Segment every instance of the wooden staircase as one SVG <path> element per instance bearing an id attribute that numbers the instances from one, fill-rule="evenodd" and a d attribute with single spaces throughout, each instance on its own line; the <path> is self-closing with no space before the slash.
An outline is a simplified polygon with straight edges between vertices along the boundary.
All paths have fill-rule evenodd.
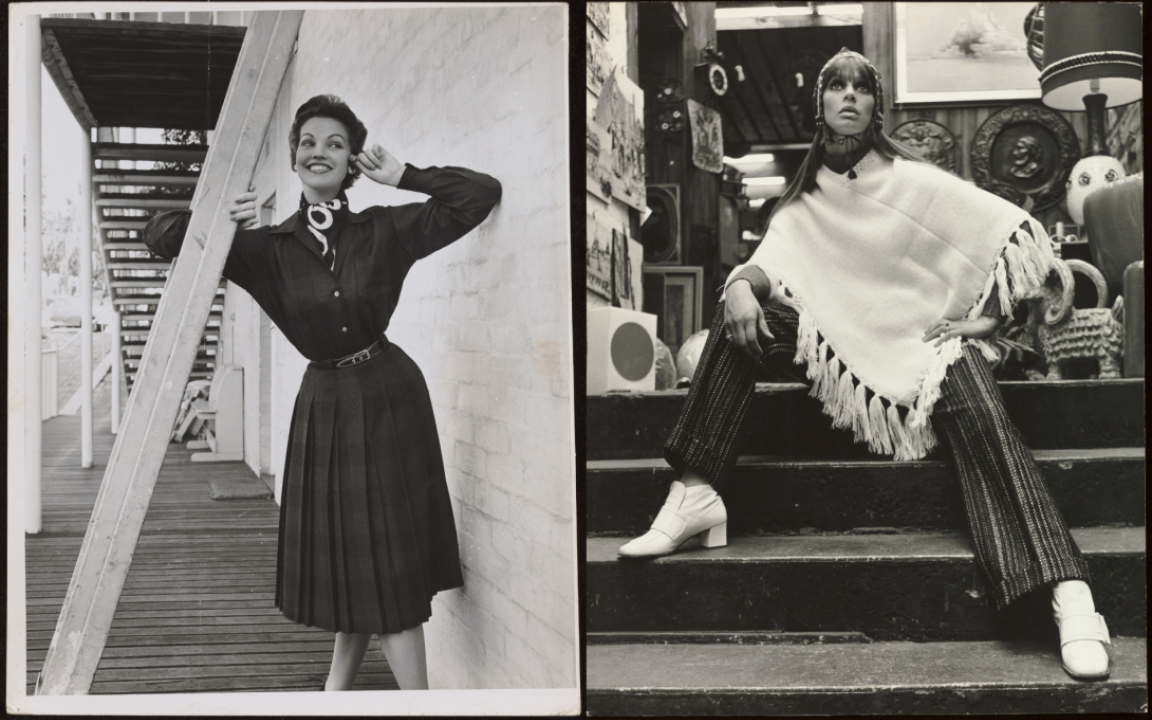
<path id="1" fill-rule="evenodd" d="M 117 168 L 119 161 L 170 162 L 202 163 L 207 155 L 207 145 L 130 144 L 102 142 L 93 144 L 92 156 L 95 166 L 93 180 L 101 248 L 113 305 L 119 314 L 121 342 L 121 362 L 129 390 L 133 384 L 153 320 L 166 284 L 171 263 L 152 256 L 143 243 L 141 234 L 149 218 L 159 212 L 189 208 L 199 175 L 198 171 Z M 222 280 L 204 330 L 190 380 L 211 378 L 216 361 L 222 316 L 225 284 Z"/>
<path id="2" fill-rule="evenodd" d="M 913 463 L 869 455 L 845 431 L 833 430 L 816 401 L 798 384 L 759 384 L 740 443 L 742 458 L 723 493 L 729 517 L 727 547 L 707 550 L 694 539 L 672 556 L 645 561 L 620 561 L 615 550 L 626 540 L 647 530 L 676 476 L 660 455 L 687 391 L 612 394 L 587 398 L 586 709 L 590 715 L 782 715 L 1121 712 L 1147 712 L 1144 391 L 1143 379 L 1000 384 L 1008 413 L 1034 452 L 1046 481 L 1089 564 L 1097 609 L 1105 616 L 1113 637 L 1114 672 L 1107 682 L 1076 682 L 1062 671 L 1049 597 L 1038 591 L 1001 613 L 995 610 L 971 550 L 959 486 L 941 453 Z"/>
<path id="3" fill-rule="evenodd" d="M 186 160 L 203 163 L 204 180 L 187 201 L 193 210 L 187 233 L 198 241 L 185 245 L 178 260 L 166 271 L 167 264 L 146 258 L 142 247 L 108 251 L 108 271 L 116 275 L 115 294 L 126 317 L 155 311 L 155 317 L 124 322 L 148 323 L 150 328 L 124 416 L 114 444 L 49 648 L 36 682 L 36 695 L 87 695 L 108 640 L 109 632 L 149 507 L 186 382 L 194 370 L 201 348 L 219 334 L 219 322 L 212 331 L 212 309 L 221 305 L 221 276 L 236 228 L 225 216 L 230 201 L 250 184 L 303 17 L 303 10 L 259 11 L 247 29 L 218 119 L 212 147 L 100 145 L 93 148 L 93 160 Z M 101 208 L 99 223 L 102 242 L 124 244 L 137 242 L 148 216 L 176 200 L 160 192 L 134 193 L 149 197 L 127 198 L 109 188 L 139 187 L 119 169 L 99 167 L 97 174 L 106 178 L 96 199 L 111 203 Z M 119 331 L 126 340 L 142 340 L 143 327 Z M 168 179 L 161 173 L 149 173 L 148 180 Z M 177 177 L 178 183 L 195 183 L 186 176 Z M 152 182 L 143 187 L 163 187 Z M 160 303 L 161 291 L 169 295 Z"/>

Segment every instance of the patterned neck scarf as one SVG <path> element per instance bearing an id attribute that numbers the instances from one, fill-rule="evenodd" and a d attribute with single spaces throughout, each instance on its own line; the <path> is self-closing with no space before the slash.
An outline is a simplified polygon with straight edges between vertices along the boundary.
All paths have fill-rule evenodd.
<path id="1" fill-rule="evenodd" d="M 302 192 L 299 213 L 307 222 L 307 228 L 319 243 L 321 254 L 330 270 L 334 270 L 337 237 L 348 213 L 348 200 L 342 191 L 336 199 L 326 202 L 313 204 L 308 202 Z"/>

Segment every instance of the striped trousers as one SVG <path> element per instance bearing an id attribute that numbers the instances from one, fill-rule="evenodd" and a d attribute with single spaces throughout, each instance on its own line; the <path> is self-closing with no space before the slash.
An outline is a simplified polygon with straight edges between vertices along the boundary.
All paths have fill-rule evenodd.
<path id="1" fill-rule="evenodd" d="M 997 605 L 1001 608 L 1042 585 L 1070 579 L 1089 580 L 1088 567 L 1067 528 L 1020 433 L 1007 416 L 1000 390 L 979 350 L 969 344 L 962 357 L 950 367 L 932 416 L 934 430 L 947 450 L 960 483 L 977 562 L 989 580 Z M 798 318 L 794 309 L 771 300 L 763 305 L 766 321 L 775 339 L 761 339 L 764 354 L 759 365 L 724 338 L 724 303 L 719 304 L 683 410 L 665 446 L 665 458 L 679 473 L 690 467 L 702 472 L 718 490 L 737 462 L 737 442 L 751 402 L 758 373 L 778 381 L 808 382 L 803 368 L 790 363 L 795 354 Z"/>

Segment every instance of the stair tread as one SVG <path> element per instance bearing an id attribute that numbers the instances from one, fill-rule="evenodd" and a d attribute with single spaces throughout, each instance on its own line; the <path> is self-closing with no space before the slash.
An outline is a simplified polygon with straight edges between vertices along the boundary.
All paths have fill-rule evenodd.
<path id="1" fill-rule="evenodd" d="M 730 538 L 727 547 L 708 549 L 700 548 L 695 540 L 689 540 L 696 547 L 644 562 L 665 564 L 704 562 L 713 563 L 788 562 L 905 561 L 951 559 L 974 559 L 970 539 L 966 533 L 932 532 L 901 532 L 889 534 L 816 534 L 793 536 L 753 536 Z M 1145 552 L 1145 528 L 1094 528 L 1071 528 L 1071 532 L 1083 554 L 1141 554 Z M 625 541 L 617 536 L 586 539 L 586 563 L 617 563 L 617 548 Z"/>
<path id="2" fill-rule="evenodd" d="M 938 688 L 942 687 L 989 688 L 1051 687 L 1080 684 L 1063 672 L 1056 648 L 1035 641 L 957 641 L 921 643 L 899 642 L 794 645 L 686 644 L 595 645 L 587 646 L 587 689 L 705 691 L 734 690 L 846 692 L 865 688 Z M 1092 686 L 1147 682 L 1146 638 L 1113 638 L 1114 665 L 1110 679 Z"/>
<path id="3" fill-rule="evenodd" d="M 902 466 L 917 465 L 945 465 L 945 460 L 921 460 L 906 462 L 898 462 L 877 455 L 875 459 L 827 458 L 821 457 L 774 455 L 744 455 L 737 460 L 737 465 L 759 465 L 782 466 L 806 465 L 844 467 L 876 467 L 880 465 Z M 1034 450 L 1033 455 L 1039 461 L 1123 459 L 1141 458 L 1145 456 L 1145 448 L 1141 447 L 1125 448 L 1045 449 Z M 586 466 L 589 471 L 610 470 L 658 470 L 671 468 L 663 458 L 634 458 L 630 459 L 587 460 Z"/>
<path id="4" fill-rule="evenodd" d="M 1017 381 L 997 380 L 999 387 L 1018 387 L 1033 388 L 1056 387 L 1090 387 L 1105 384 L 1121 384 L 1138 385 L 1143 384 L 1145 378 L 1125 378 L 1103 379 L 1092 379 L 1046 380 L 1030 381 Z M 623 391 L 589 395 L 589 397 L 620 397 L 637 399 L 651 397 L 660 398 L 674 396 L 687 396 L 689 388 L 678 389 L 643 391 Z M 779 394 L 796 393 L 807 394 L 810 388 L 805 384 L 796 382 L 784 383 L 758 382 L 754 384 L 756 394 Z"/>
<path id="5" fill-rule="evenodd" d="M 1099 378 L 1090 380 L 996 380 L 996 385 L 1007 387 L 1042 388 L 1047 387 L 1092 387 L 1102 385 L 1144 385 L 1144 378 Z M 776 395 L 793 393 L 808 394 L 810 388 L 802 382 L 756 382 L 756 395 Z M 688 387 L 663 391 L 634 391 L 593 394 L 588 397 L 624 397 L 637 400 L 647 397 L 688 397 Z"/>

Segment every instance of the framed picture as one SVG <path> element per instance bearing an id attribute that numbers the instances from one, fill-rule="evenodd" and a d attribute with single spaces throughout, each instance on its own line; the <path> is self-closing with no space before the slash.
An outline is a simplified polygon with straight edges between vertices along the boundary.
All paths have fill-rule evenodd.
<path id="1" fill-rule="evenodd" d="M 644 311 L 657 315 L 657 336 L 669 347 L 674 358 L 684 341 L 702 328 L 702 299 L 703 267 L 656 266 L 644 265 Z"/>
<path id="2" fill-rule="evenodd" d="M 594 185 L 608 183 L 612 197 L 638 210 L 645 209 L 645 173 L 644 92 L 624 74 L 624 69 L 618 66 L 607 74 L 599 95 L 592 120 L 588 123 L 590 135 L 595 125 L 597 137 L 596 165 L 587 167 L 590 183 Z M 589 163 L 593 159 L 589 148 Z M 598 192 L 590 187 L 591 192 Z"/>
<path id="3" fill-rule="evenodd" d="M 594 217 L 589 216 L 586 220 L 587 235 L 586 266 L 586 285 L 587 289 L 607 300 L 612 301 L 612 254 L 613 230 L 597 221 Z"/>
<path id="4" fill-rule="evenodd" d="M 629 255 L 629 239 L 624 229 L 612 229 L 612 293 L 613 304 L 624 309 L 634 309 L 631 282 L 631 269 L 632 265 Z"/>
<path id="5" fill-rule="evenodd" d="M 897 104 L 980 103 L 1041 98 L 1039 71 L 1029 58 L 1024 30 L 1025 19 L 1035 6 L 1035 2 L 967 3 L 940 3 L 898 2 L 894 4 L 895 66 L 896 90 L 893 101 Z"/>

